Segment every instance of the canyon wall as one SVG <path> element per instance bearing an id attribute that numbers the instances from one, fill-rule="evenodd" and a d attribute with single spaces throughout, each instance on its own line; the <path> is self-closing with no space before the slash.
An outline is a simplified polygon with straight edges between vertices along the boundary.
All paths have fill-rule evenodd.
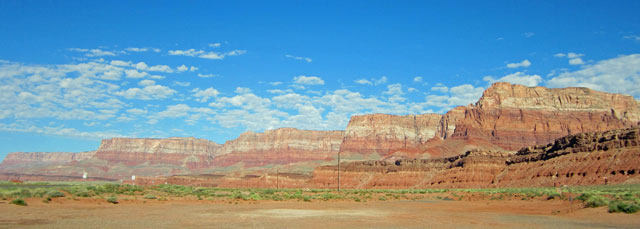
<path id="1" fill-rule="evenodd" d="M 88 152 L 77 153 L 67 152 L 14 152 L 7 155 L 0 165 L 0 167 L 7 169 L 8 168 L 17 169 L 21 168 L 34 166 L 55 165 L 62 165 L 76 161 L 84 160 L 92 157 L 95 155 L 95 151 L 90 151 Z"/>
<path id="2" fill-rule="evenodd" d="M 586 88 L 573 88 L 551 89 L 540 87 L 529 87 L 505 83 L 495 83 L 483 93 L 483 95 L 475 105 L 459 108 L 444 116 L 454 120 L 455 129 L 451 133 L 451 125 L 443 126 L 439 132 L 444 139 L 483 139 L 506 150 L 517 150 L 528 145 L 546 144 L 559 137 L 577 133 L 610 130 L 615 129 L 636 126 L 640 120 L 640 104 L 631 96 L 594 91 Z M 464 116 L 460 115 L 464 109 Z"/>
<path id="3" fill-rule="evenodd" d="M 194 174 L 223 172 L 244 176 L 244 169 L 266 173 L 279 169 L 283 172 L 312 172 L 314 167 L 334 163 L 339 152 L 343 161 L 384 160 L 391 162 L 403 159 L 449 158 L 469 151 L 476 152 L 514 151 L 527 146 L 552 143 L 556 138 L 571 134 L 615 129 L 636 126 L 640 120 L 640 104 L 630 96 L 600 92 L 584 88 L 549 89 L 542 87 L 529 87 L 504 83 L 494 83 L 474 105 L 456 107 L 443 115 L 435 114 L 409 115 L 402 116 L 383 114 L 357 115 L 352 117 L 345 131 L 316 131 L 287 128 L 266 131 L 262 133 L 247 132 L 221 145 L 204 139 L 190 138 L 147 139 L 143 138 L 116 138 L 103 140 L 98 150 L 79 154 L 69 153 L 10 153 L 0 165 L 0 172 L 15 172 L 23 168 L 23 172 L 60 175 L 76 175 L 86 170 L 97 176 L 117 178 L 133 173 L 151 176 L 157 175 Z M 485 160 L 474 153 L 467 160 Z M 363 173 L 364 179 L 374 179 Z M 441 166 L 429 161 L 431 166 Z M 377 186 L 386 186 L 383 181 Z"/>
<path id="4" fill-rule="evenodd" d="M 213 165 L 221 167 L 231 166 L 240 163 L 245 167 L 257 167 L 272 164 L 287 164 L 306 161 L 328 160 L 332 160 L 337 153 L 343 140 L 343 131 L 323 131 L 301 130 L 293 128 L 281 128 L 274 130 L 268 130 L 263 133 L 247 132 L 243 133 L 235 140 L 228 141 L 217 151 L 216 156 L 213 160 Z"/>
<path id="5" fill-rule="evenodd" d="M 151 164 L 164 164 L 183 165 L 192 169 L 209 167 L 213 158 L 220 147 L 220 145 L 208 140 L 190 137 L 184 138 L 173 137 L 175 138 L 159 139 L 133 138 L 115 138 L 103 140 L 99 148 L 96 153 L 96 157 L 114 164 L 117 163 L 122 163 L 126 165 L 136 165 L 148 162 Z"/>
<path id="6" fill-rule="evenodd" d="M 628 183 L 640 183 L 640 127 L 632 128 L 593 133 L 583 133 L 560 138 L 549 144 L 524 148 L 516 153 L 474 150 L 458 156 L 440 159 L 401 159 L 394 162 L 384 161 L 368 161 L 346 163 L 340 167 L 342 188 L 477 188 L 500 187 L 530 187 L 537 186 L 586 185 Z M 308 186 L 320 188 L 337 188 L 337 165 L 319 167 L 315 170 Z"/>
<path id="7" fill-rule="evenodd" d="M 386 156 L 392 152 L 399 151 L 414 151 L 419 150 L 420 146 L 437 135 L 437 128 L 443 115 L 435 114 L 411 115 L 402 116 L 383 114 L 372 114 L 368 115 L 353 116 L 347 126 L 344 139 L 340 147 L 340 153 L 348 159 L 357 159 L 366 158 L 377 159 Z"/>

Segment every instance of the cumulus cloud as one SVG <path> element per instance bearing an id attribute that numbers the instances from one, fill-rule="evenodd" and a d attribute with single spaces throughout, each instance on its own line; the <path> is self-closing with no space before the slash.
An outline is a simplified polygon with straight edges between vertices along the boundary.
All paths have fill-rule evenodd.
<path id="1" fill-rule="evenodd" d="M 312 62 L 312 59 L 307 57 L 296 56 L 288 54 L 286 54 L 285 57 L 288 58 L 298 60 L 306 61 L 308 63 Z"/>
<path id="2" fill-rule="evenodd" d="M 415 77 L 414 77 L 413 81 L 416 82 L 422 82 L 423 78 L 421 76 L 417 76 Z"/>
<path id="3" fill-rule="evenodd" d="M 71 48 L 70 51 L 85 53 L 85 56 L 90 57 L 110 56 L 115 56 L 116 54 L 115 52 L 111 51 L 107 51 L 99 49 L 89 49 L 75 48 Z"/>
<path id="4" fill-rule="evenodd" d="M 324 85 L 324 79 L 323 81 L 320 77 L 314 76 L 307 76 L 301 75 L 293 78 L 293 80 L 295 84 L 306 85 Z"/>
<path id="5" fill-rule="evenodd" d="M 220 94 L 219 91 L 211 87 L 203 90 L 202 90 L 198 88 L 193 89 L 192 92 L 194 97 L 196 97 L 196 101 L 201 102 L 206 102 L 211 98 L 217 97 Z"/>
<path id="6" fill-rule="evenodd" d="M 216 77 L 216 75 L 214 74 L 204 74 L 198 73 L 197 76 L 201 78 L 209 78 Z"/>
<path id="7" fill-rule="evenodd" d="M 532 63 L 528 60 L 526 59 L 518 63 L 508 63 L 506 66 L 509 68 L 518 68 L 522 67 L 526 68 L 530 66 L 531 64 Z"/>
<path id="8" fill-rule="evenodd" d="M 485 89 L 481 87 L 475 87 L 469 84 L 464 84 L 457 86 L 451 87 L 446 95 L 427 95 L 425 104 L 431 106 L 439 107 L 440 108 L 439 112 L 443 113 L 451 109 L 456 106 L 467 105 L 476 102 L 481 96 Z"/>
<path id="9" fill-rule="evenodd" d="M 176 91 L 168 87 L 160 85 L 151 85 L 141 88 L 131 88 L 115 92 L 115 94 L 129 99 L 149 100 L 160 99 L 164 99 L 174 95 Z"/>
<path id="10" fill-rule="evenodd" d="M 619 93 L 631 94 L 637 97 L 640 96 L 640 91 L 636 85 L 640 85 L 640 54 L 634 54 L 630 55 L 624 55 L 614 58 L 600 61 L 592 65 L 586 66 L 579 70 L 571 72 L 567 72 L 561 73 L 557 76 L 547 81 L 547 86 L 554 87 L 587 87 L 596 90 Z"/>
<path id="11" fill-rule="evenodd" d="M 207 45 L 212 48 L 216 48 L 221 46 L 221 43 L 211 43 Z"/>
<path id="12" fill-rule="evenodd" d="M 576 53 L 572 52 L 568 52 L 570 53 L 559 53 L 554 55 L 554 57 L 563 58 L 565 57 L 569 59 L 569 64 L 572 65 L 581 65 L 585 64 L 585 63 L 581 57 L 585 55 L 583 54 Z"/>
<path id="13" fill-rule="evenodd" d="M 491 76 L 486 76 L 482 79 L 490 84 L 491 84 L 495 82 L 508 82 L 514 84 L 519 84 L 523 85 L 530 86 L 530 87 L 539 85 L 542 81 L 542 77 L 538 75 L 527 75 L 526 73 L 520 72 L 516 72 L 497 79 Z"/>
<path id="14" fill-rule="evenodd" d="M 246 50 L 234 50 L 227 52 L 223 53 L 219 52 L 208 51 L 192 49 L 187 49 L 189 50 L 169 50 L 168 53 L 169 55 L 182 56 L 197 57 L 205 59 L 212 59 L 219 60 L 223 59 L 227 56 L 236 56 L 241 55 L 246 53 Z"/>
<path id="15" fill-rule="evenodd" d="M 366 79 L 357 79 L 359 80 L 355 80 L 354 82 L 359 84 L 368 85 L 372 85 L 374 84 L 370 81 Z"/>

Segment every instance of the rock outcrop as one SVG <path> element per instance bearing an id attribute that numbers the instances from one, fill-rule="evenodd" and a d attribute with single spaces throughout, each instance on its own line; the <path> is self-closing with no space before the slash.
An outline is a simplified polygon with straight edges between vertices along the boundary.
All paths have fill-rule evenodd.
<path id="1" fill-rule="evenodd" d="M 412 152 L 420 149 L 422 145 L 437 135 L 437 128 L 441 121 L 442 115 L 436 114 L 410 115 L 402 116 L 382 114 L 353 116 L 348 125 L 345 132 L 345 137 L 340 147 L 340 153 L 350 159 L 358 159 L 367 158 L 376 159 L 397 151 Z"/>
<path id="2" fill-rule="evenodd" d="M 88 152 L 77 153 L 67 152 L 14 152 L 7 155 L 0 165 L 0 167 L 5 168 L 10 168 L 15 169 L 27 167 L 51 165 L 62 165 L 70 163 L 76 161 L 84 160 L 92 157 L 95 155 L 95 151 L 90 151 Z"/>
<path id="3" fill-rule="evenodd" d="M 504 83 L 496 83 L 487 89 L 476 104 L 457 107 L 444 114 L 398 115 L 377 114 L 353 116 L 345 131 L 315 131 L 287 128 L 268 130 L 263 133 L 246 132 L 222 145 L 204 139 L 186 138 L 153 139 L 135 138 L 117 138 L 104 140 L 98 150 L 79 154 L 67 153 L 13 153 L 8 155 L 0 166 L 0 172 L 17 172 L 23 168 L 28 168 L 27 172 L 35 174 L 74 175 L 88 171 L 96 176 L 103 175 L 110 178 L 122 178 L 134 173 L 148 176 L 226 172 L 244 176 L 245 170 L 269 173 L 279 169 L 283 172 L 311 172 L 314 167 L 334 163 L 339 152 L 343 161 L 384 160 L 391 162 L 401 160 L 451 158 L 469 151 L 475 152 L 458 159 L 472 163 L 494 163 L 496 156 L 479 152 L 515 151 L 527 146 L 553 143 L 554 139 L 571 134 L 608 130 L 638 126 L 640 119 L 640 104 L 630 96 L 600 92 L 584 88 L 549 89 L 542 87 L 529 87 Z M 458 170 L 448 170 L 453 181 L 462 176 L 471 167 L 465 166 Z M 403 184 L 408 187 L 421 187 L 432 181 L 423 180 L 416 183 Z M 430 169 L 450 166 L 430 161 Z M 396 185 L 379 181 L 375 187 L 390 187 Z M 480 184 L 488 178 L 483 175 L 475 178 Z M 362 173 L 363 179 L 374 179 L 369 175 Z M 508 159 L 526 158 L 525 154 Z M 610 151 L 598 147 L 593 150 Z M 529 153 L 543 157 L 548 155 Z M 315 170 L 318 174 L 325 170 Z M 416 175 L 409 172 L 406 176 Z"/>
<path id="4" fill-rule="evenodd" d="M 213 165 L 223 167 L 230 166 L 241 163 L 246 167 L 257 167 L 272 164 L 288 164 L 298 162 L 324 160 L 332 160 L 337 153 L 343 140 L 343 131 L 320 131 L 302 130 L 291 128 L 282 128 L 274 130 L 268 130 L 263 133 L 247 132 L 242 134 L 235 140 L 228 141 L 217 151 L 216 156 L 213 160 Z"/>
<path id="5" fill-rule="evenodd" d="M 528 145 L 547 144 L 559 137 L 578 133 L 609 130 L 637 126 L 640 119 L 640 104 L 630 96 L 595 91 L 585 88 L 573 88 L 551 89 L 540 87 L 529 87 L 505 83 L 495 83 L 487 90 L 475 105 L 455 109 L 444 116 L 453 120 L 454 126 L 449 119 L 446 125 L 441 127 L 441 137 L 448 139 L 483 139 L 506 150 L 517 150 Z M 460 115 L 464 109 L 464 117 Z M 453 132 L 450 131 L 455 126 Z"/>
<path id="6" fill-rule="evenodd" d="M 220 147 L 220 145 L 205 139 L 189 138 L 176 138 L 158 139 L 134 138 L 115 138 L 103 140 L 99 148 L 96 153 L 97 158 L 113 163 L 122 163 L 126 165 L 136 165 L 144 163 L 157 164 L 166 164 L 183 165 L 192 169 L 209 167 L 213 158 Z"/>
<path id="7" fill-rule="evenodd" d="M 550 144 L 524 148 L 516 153 L 482 151 L 478 150 L 470 151 L 462 155 L 441 159 L 401 159 L 394 162 L 384 161 L 372 161 L 345 163 L 341 168 L 341 185 L 345 188 L 467 188 L 547 186 L 612 184 L 628 182 L 636 183 L 640 182 L 640 127 L 593 133 L 584 133 L 563 137 Z M 337 188 L 337 165 L 319 167 L 315 171 L 309 186 L 324 188 Z"/>

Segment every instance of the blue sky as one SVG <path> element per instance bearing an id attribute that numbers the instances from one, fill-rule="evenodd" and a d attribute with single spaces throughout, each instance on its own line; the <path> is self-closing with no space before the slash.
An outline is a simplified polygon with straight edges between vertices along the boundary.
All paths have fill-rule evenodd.
<path id="1" fill-rule="evenodd" d="M 193 136 L 223 143 L 248 130 L 257 131 L 282 127 L 323 130 L 344 129 L 351 115 L 371 113 L 410 114 L 443 113 L 453 107 L 475 102 L 492 82 L 501 81 L 551 87 L 583 86 L 604 91 L 625 93 L 640 98 L 640 6 L 638 1 L 412 1 L 221 1 L 158 2 L 152 1 L 3 1 L 0 7 L 0 158 L 13 151 L 84 151 L 96 149 L 102 137 L 150 137 Z"/>

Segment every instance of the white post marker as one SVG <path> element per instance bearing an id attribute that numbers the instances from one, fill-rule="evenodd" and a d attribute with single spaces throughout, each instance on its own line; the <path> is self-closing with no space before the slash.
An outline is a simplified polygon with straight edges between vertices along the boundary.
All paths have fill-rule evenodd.
<path id="1" fill-rule="evenodd" d="M 88 173 L 84 172 L 83 175 L 83 179 L 86 179 L 88 175 Z"/>
<path id="2" fill-rule="evenodd" d="M 135 185 L 135 175 L 132 175 L 132 179 L 131 177 L 132 181 L 132 185 L 136 186 Z"/>

